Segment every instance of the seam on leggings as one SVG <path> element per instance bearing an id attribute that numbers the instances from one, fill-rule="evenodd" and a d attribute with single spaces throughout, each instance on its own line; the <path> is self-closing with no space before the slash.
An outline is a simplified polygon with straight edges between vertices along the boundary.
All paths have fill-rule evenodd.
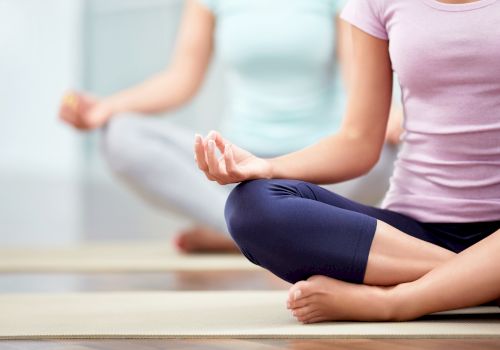
<path id="1" fill-rule="evenodd" d="M 303 182 L 299 182 L 296 187 L 301 197 L 307 199 L 312 199 L 306 195 L 302 192 L 302 187 L 305 187 L 308 191 L 313 199 L 317 201 L 318 200 L 314 191 L 309 187 L 309 183 L 302 181 Z"/>

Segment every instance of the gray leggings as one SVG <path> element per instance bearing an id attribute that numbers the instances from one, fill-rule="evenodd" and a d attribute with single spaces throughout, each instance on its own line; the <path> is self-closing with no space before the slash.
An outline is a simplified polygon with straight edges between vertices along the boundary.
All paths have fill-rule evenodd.
<path id="1" fill-rule="evenodd" d="M 149 202 L 164 210 L 172 210 L 187 216 L 201 225 L 205 225 L 221 232 L 227 232 L 224 216 L 224 208 L 226 200 L 233 186 L 222 186 L 207 180 L 203 173 L 199 171 L 195 163 L 193 149 L 194 131 L 164 119 L 128 114 L 114 117 L 104 129 L 102 137 L 102 152 L 112 171 Z M 374 205 L 380 202 L 387 189 L 397 151 L 395 148 L 386 146 L 377 166 L 366 176 L 339 184 L 326 186 L 338 194 L 362 203 Z"/>

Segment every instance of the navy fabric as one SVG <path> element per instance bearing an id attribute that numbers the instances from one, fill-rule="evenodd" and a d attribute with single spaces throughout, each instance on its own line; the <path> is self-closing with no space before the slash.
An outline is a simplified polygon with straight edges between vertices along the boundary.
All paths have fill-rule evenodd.
<path id="1" fill-rule="evenodd" d="M 301 181 L 291 180 L 254 180 L 239 184 L 231 193 L 226 204 L 225 215 L 229 231 L 243 253 L 250 261 L 267 269 L 279 277 L 291 283 L 306 279 L 314 275 L 322 275 L 354 283 L 363 283 L 370 248 L 375 233 L 377 219 L 385 222 L 412 236 L 440 246 L 455 252 L 460 252 L 500 229 L 500 221 L 481 223 L 423 223 L 395 212 L 363 205 L 345 198 L 316 185 Z"/>

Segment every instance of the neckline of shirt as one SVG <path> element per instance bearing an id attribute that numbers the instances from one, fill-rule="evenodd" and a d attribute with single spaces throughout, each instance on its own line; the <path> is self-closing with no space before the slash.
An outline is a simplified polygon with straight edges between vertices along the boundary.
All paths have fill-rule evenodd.
<path id="1" fill-rule="evenodd" d="M 498 0 L 478 0 L 468 3 L 459 4 L 445 3 L 438 0 L 422 0 L 427 4 L 434 8 L 445 11 L 468 11 L 477 9 L 485 7 L 490 5 L 496 2 Z"/>

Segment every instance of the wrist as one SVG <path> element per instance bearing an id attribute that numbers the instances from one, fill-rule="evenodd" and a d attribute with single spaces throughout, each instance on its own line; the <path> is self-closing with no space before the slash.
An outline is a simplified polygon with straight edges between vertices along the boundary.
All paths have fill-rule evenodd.
<path id="1" fill-rule="evenodd" d="M 111 118 L 113 115 L 122 113 L 127 112 L 127 111 L 124 105 L 120 100 L 113 97 L 108 97 L 101 101 L 102 106 L 108 111 L 109 118 Z"/>
<path id="2" fill-rule="evenodd" d="M 267 163 L 267 166 L 263 175 L 263 178 L 268 179 L 272 179 L 278 177 L 276 176 L 277 172 L 277 168 L 276 159 L 267 159 L 263 160 Z"/>

